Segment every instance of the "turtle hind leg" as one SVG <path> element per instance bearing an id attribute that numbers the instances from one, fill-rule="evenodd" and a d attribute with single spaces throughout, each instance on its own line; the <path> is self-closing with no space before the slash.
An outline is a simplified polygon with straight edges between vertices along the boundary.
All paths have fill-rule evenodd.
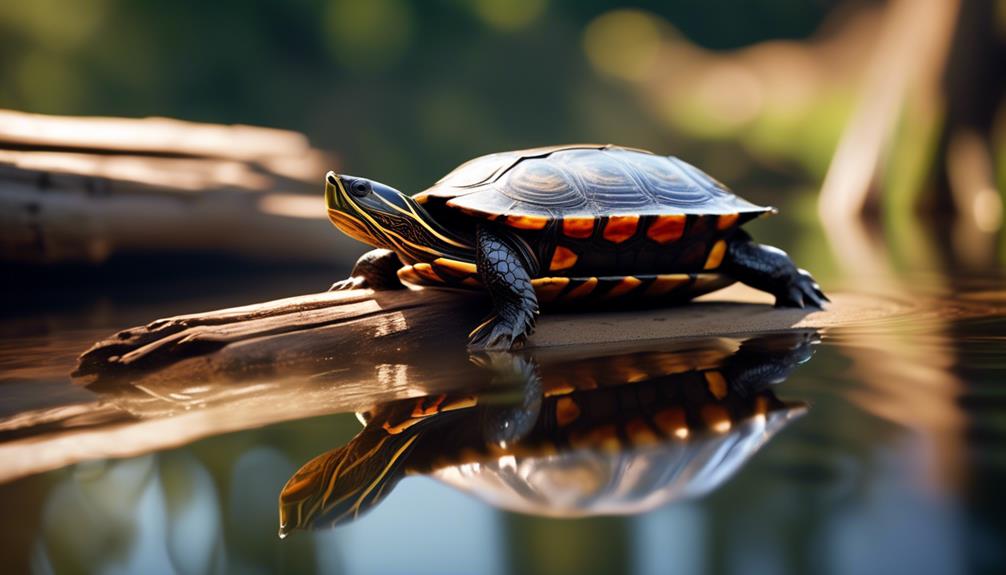
<path id="1" fill-rule="evenodd" d="M 775 307 L 793 307 L 802 308 L 809 305 L 822 309 L 829 300 L 809 273 L 796 267 L 786 253 L 774 247 L 757 244 L 744 232 L 739 232 L 729 244 L 722 270 L 737 280 L 751 287 L 770 293 L 776 297 Z"/>
<path id="2" fill-rule="evenodd" d="M 538 303 L 527 266 L 520 251 L 501 235 L 481 225 L 477 231 L 476 264 L 481 279 L 492 297 L 495 312 L 470 333 L 469 350 L 506 351 L 521 346 L 533 331 L 538 310 Z"/>
<path id="3" fill-rule="evenodd" d="M 405 288 L 398 277 L 397 272 L 403 265 L 396 253 L 386 249 L 374 249 L 361 256 L 357 261 L 351 273 L 349 278 L 334 283 L 328 291 L 336 291 L 358 289 L 389 290 Z"/>

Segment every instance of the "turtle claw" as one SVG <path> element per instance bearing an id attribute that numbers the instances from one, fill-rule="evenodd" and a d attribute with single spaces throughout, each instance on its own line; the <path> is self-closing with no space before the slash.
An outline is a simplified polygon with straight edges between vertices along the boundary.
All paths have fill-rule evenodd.
<path id="1" fill-rule="evenodd" d="M 362 255 L 357 261 L 353 268 L 349 277 L 333 284 L 328 291 L 341 291 L 359 289 L 387 290 L 402 289 L 406 288 L 397 277 L 397 271 L 402 265 L 401 261 L 395 252 L 384 249 L 374 249 Z"/>
<path id="2" fill-rule="evenodd" d="M 518 348 L 523 344 L 524 336 L 517 333 L 513 326 L 496 315 L 492 315 L 470 333 L 468 351 L 508 351 Z"/>
<path id="3" fill-rule="evenodd" d="M 521 348 L 533 329 L 534 320 L 532 315 L 511 309 L 504 311 L 517 312 L 511 313 L 493 314 L 477 327 L 469 335 L 468 350 L 473 352 L 484 351 L 511 351 Z"/>
<path id="4" fill-rule="evenodd" d="M 358 276 L 353 276 L 334 283 L 332 285 L 328 290 L 329 292 L 338 291 L 343 291 L 357 289 L 364 289 L 368 287 L 366 279 Z"/>
<path id="5" fill-rule="evenodd" d="M 825 303 L 830 301 L 813 278 L 807 271 L 800 269 L 796 275 L 791 278 L 782 294 L 777 294 L 775 307 L 787 307 L 804 308 L 808 306 L 824 309 Z"/>

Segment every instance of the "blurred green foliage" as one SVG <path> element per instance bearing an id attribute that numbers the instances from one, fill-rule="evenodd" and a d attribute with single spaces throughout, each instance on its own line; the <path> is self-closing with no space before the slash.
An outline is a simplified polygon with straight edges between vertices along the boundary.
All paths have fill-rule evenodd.
<path id="1" fill-rule="evenodd" d="M 819 217 L 814 202 L 838 142 L 862 96 L 864 70 L 874 51 L 886 3 L 872 0 L 680 0 L 675 2 L 594 0 L 271 0 L 262 2 L 173 0 L 34 0 L 0 5 L 0 107 L 44 113 L 127 116 L 163 115 L 198 121 L 265 125 L 302 131 L 318 146 L 338 153 L 341 171 L 376 178 L 409 193 L 418 192 L 467 159 L 489 152 L 576 141 L 611 142 L 682 156 L 756 202 L 778 206 L 812 228 Z M 940 137 L 946 120 L 940 102 L 908 99 L 878 172 L 886 225 L 904 227 L 924 195 L 937 188 Z M 784 236 L 780 244 L 802 260 L 811 261 L 822 278 L 830 275 L 819 229 L 807 237 Z M 991 143 L 1001 190 L 1006 177 L 1006 121 L 1000 119 Z M 751 230 L 771 236 L 773 224 Z"/>
<path id="2" fill-rule="evenodd" d="M 37 0 L 0 4 L 0 84 L 0 107 L 45 113 L 132 116 L 162 115 L 202 121 L 269 125 L 304 131 L 319 145 L 341 153 L 346 171 L 380 178 L 411 192 L 422 188 L 459 163 L 482 152 L 568 141 L 611 141 L 679 153 L 690 146 L 673 127 L 655 120 L 629 88 L 595 73 L 585 57 L 581 35 L 592 20 L 613 9 L 635 6 L 671 23 L 688 39 L 710 49 L 731 49 L 768 39 L 807 37 L 817 29 L 833 2 L 784 0 L 647 2 L 512 0 L 410 2 L 405 0 L 297 0 L 264 2 L 172 0 Z"/>

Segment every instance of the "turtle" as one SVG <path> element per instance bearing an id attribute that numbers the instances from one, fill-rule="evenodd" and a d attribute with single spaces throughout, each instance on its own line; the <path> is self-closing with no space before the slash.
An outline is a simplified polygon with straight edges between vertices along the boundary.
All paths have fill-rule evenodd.
<path id="1" fill-rule="evenodd" d="M 784 426 L 807 411 L 808 403 L 780 399 L 773 390 L 801 364 L 811 359 L 818 335 L 811 329 L 741 340 L 724 338 L 692 343 L 678 349 L 664 343 L 653 349 L 561 361 L 549 365 L 515 361 L 510 386 L 492 385 L 475 391 L 457 390 L 381 403 L 357 415 L 365 427 L 346 444 L 316 456 L 300 467 L 282 488 L 279 498 L 280 537 L 295 530 L 344 525 L 379 505 L 403 477 L 427 475 L 509 511 L 556 517 L 639 513 L 683 497 L 694 497 L 715 490 Z"/>
<path id="2" fill-rule="evenodd" d="M 466 162 L 414 197 L 374 180 L 331 172 L 326 175 L 325 192 L 329 220 L 345 234 L 378 248 L 361 256 L 347 279 L 335 283 L 331 289 L 402 289 L 407 284 L 487 290 L 492 300 L 493 312 L 468 335 L 470 350 L 505 351 L 521 347 L 533 331 L 539 307 L 594 307 L 656 301 L 681 302 L 738 282 L 774 295 L 776 307 L 822 307 L 829 300 L 809 273 L 796 267 L 784 251 L 756 243 L 740 227 L 754 218 L 777 211 L 742 199 L 703 171 L 678 158 L 611 144 L 573 144 L 489 154 Z"/>

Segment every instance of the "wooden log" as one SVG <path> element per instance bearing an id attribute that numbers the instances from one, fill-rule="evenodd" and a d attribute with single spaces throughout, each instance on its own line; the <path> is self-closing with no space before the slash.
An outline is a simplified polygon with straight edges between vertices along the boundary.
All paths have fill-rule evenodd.
<path id="1" fill-rule="evenodd" d="M 305 136 L 291 131 L 241 125 L 217 125 L 157 117 L 138 119 L 103 117 L 77 117 L 34 114 L 10 110 L 0 110 L 0 147 L 25 149 L 60 150 L 78 150 L 103 153 L 116 152 L 131 155 L 139 154 L 184 157 L 204 157 L 246 160 L 258 159 L 267 161 L 282 156 L 301 157 L 317 155 Z"/>
<path id="2" fill-rule="evenodd" d="M 92 458 L 124 457 L 184 444 L 203 437 L 290 420 L 362 409 L 390 400 L 470 388 L 485 381 L 485 374 L 472 364 L 465 349 L 467 331 L 487 313 L 489 303 L 483 294 L 427 290 L 383 292 L 360 291 L 313 294 L 235 308 L 171 317 L 119 332 L 99 342 L 81 356 L 73 378 L 100 398 L 92 403 L 36 410 L 0 422 L 0 482 Z M 647 310 L 543 315 L 527 351 L 543 369 L 556 362 L 649 350 L 682 350 L 683 356 L 701 350 L 736 348 L 740 338 L 762 332 L 874 325 L 910 316 L 919 321 L 924 305 L 886 297 L 831 293 L 834 303 L 825 311 L 773 309 L 768 296 L 737 285 L 685 306 Z"/>
<path id="3" fill-rule="evenodd" d="M 480 293 L 417 289 L 382 292 L 366 290 L 313 294 L 235 308 L 159 319 L 145 326 L 131 328 L 99 342 L 81 356 L 74 378 L 83 385 L 125 379 L 136 381 L 155 376 L 161 382 L 174 377 L 185 379 L 251 380 L 276 376 L 316 377 L 337 368 L 343 373 L 380 364 L 400 364 L 433 374 L 467 362 L 466 334 L 489 310 L 489 301 Z M 526 348 L 533 353 L 562 346 L 597 346 L 686 337 L 734 335 L 791 329 L 819 328 L 881 319 L 905 313 L 914 306 L 893 299 L 839 294 L 829 310 L 776 309 L 767 304 L 771 298 L 742 286 L 734 286 L 687 306 L 615 312 L 544 314 Z"/>
<path id="4" fill-rule="evenodd" d="M 335 158 L 311 147 L 303 135 L 288 131 L 242 126 L 221 126 L 162 119 L 64 118 L 0 111 L 0 262 L 35 265 L 88 262 L 97 264 L 117 254 L 199 253 L 222 254 L 270 262 L 348 263 L 348 255 L 358 251 L 349 240 L 332 231 L 322 204 L 320 178 L 337 164 Z"/>

